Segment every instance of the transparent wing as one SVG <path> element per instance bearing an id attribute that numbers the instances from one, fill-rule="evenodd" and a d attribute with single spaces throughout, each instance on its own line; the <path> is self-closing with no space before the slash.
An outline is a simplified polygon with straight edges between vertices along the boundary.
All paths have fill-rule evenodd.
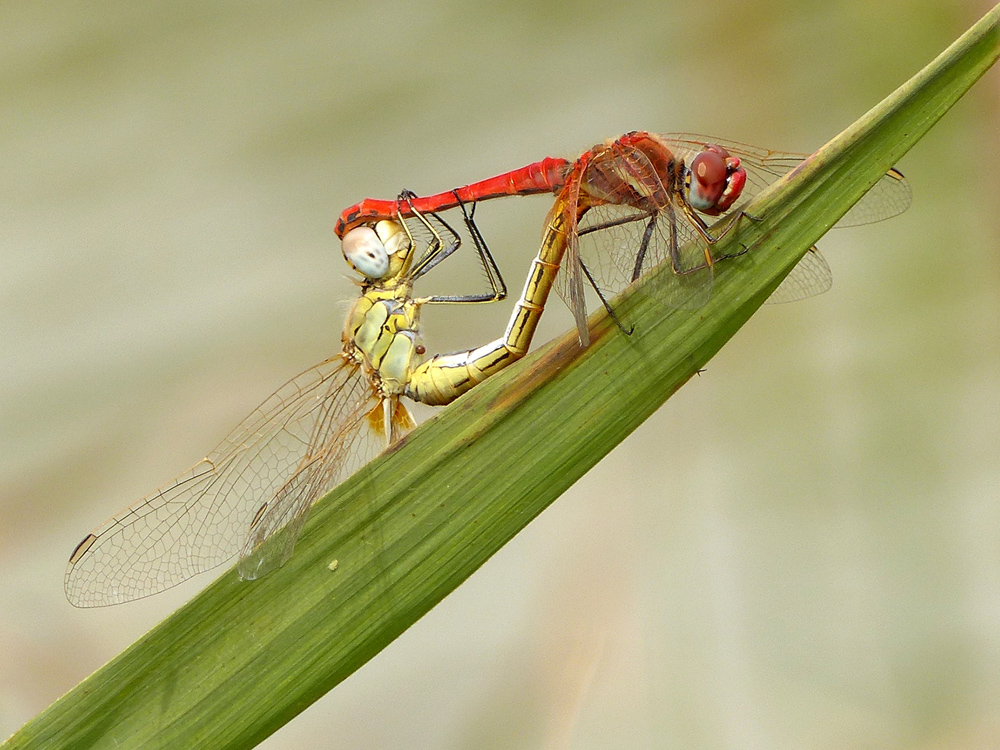
<path id="1" fill-rule="evenodd" d="M 800 164 L 809 155 L 764 149 L 750 145 L 713 137 L 682 133 L 671 133 L 661 136 L 672 149 L 689 161 L 707 143 L 718 144 L 740 158 L 749 178 L 742 197 L 749 199 Z M 834 227 L 841 228 L 856 226 L 881 221 L 898 215 L 908 208 L 912 199 L 912 193 L 908 182 L 899 171 L 892 169 L 887 172 L 841 219 Z"/>
<path id="2" fill-rule="evenodd" d="M 574 172 L 573 176 L 554 203 L 552 212 L 563 211 L 567 214 L 567 220 L 564 224 L 568 233 L 562 271 L 556 278 L 557 292 L 573 313 L 577 327 L 580 344 L 585 347 L 589 345 L 589 331 L 587 302 L 580 245 L 579 228 L 580 211 L 579 206 L 581 184 L 578 172 Z"/>
<path id="3" fill-rule="evenodd" d="M 766 301 L 765 304 L 774 304 L 799 301 L 828 291 L 832 285 L 832 271 L 824 258 L 815 246 L 810 248 L 799 262 L 785 278 Z"/>
<path id="4" fill-rule="evenodd" d="M 68 601 L 80 607 L 110 605 L 154 594 L 228 560 L 243 549 L 252 523 L 263 503 L 280 495 L 290 497 L 289 477 L 298 475 L 304 462 L 308 464 L 317 453 L 313 442 L 318 435 L 332 436 L 361 409 L 374 407 L 377 400 L 356 364 L 338 355 L 294 377 L 263 403 L 207 457 L 172 482 L 115 516 L 85 538 L 72 554 L 64 580 Z"/>
<path id="5" fill-rule="evenodd" d="M 606 298 L 614 295 L 645 273 L 662 264 L 667 264 L 673 272 L 673 278 L 663 291 L 662 302 L 669 307 L 677 309 L 698 309 L 711 297 L 713 278 L 712 268 L 707 262 L 706 245 L 683 216 L 679 217 L 669 204 L 664 210 L 651 214 L 628 206 L 604 205 L 590 209 L 578 225 L 580 258 Z M 562 275 L 557 277 L 556 289 L 565 300 L 567 292 Z"/>
<path id="6" fill-rule="evenodd" d="M 285 482 L 272 499 L 262 505 L 255 516 L 241 554 L 239 573 L 244 580 L 256 579 L 285 563 L 289 559 L 310 507 L 330 489 L 362 467 L 384 450 L 387 444 L 384 429 L 384 405 L 390 402 L 373 397 L 357 400 L 355 408 L 343 418 L 338 418 L 332 403 L 324 410 L 317 422 L 312 443 L 317 448 L 314 454 L 304 457 L 299 469 Z M 414 423 L 405 407 L 397 399 L 391 414 L 391 438 L 393 442 L 414 427 Z"/>
<path id="7" fill-rule="evenodd" d="M 578 253 L 568 252 L 566 263 L 573 267 L 573 259 L 576 254 L 607 299 L 651 269 L 663 263 L 668 263 L 675 277 L 664 292 L 663 302 L 668 306 L 687 309 L 701 307 L 710 298 L 713 278 L 707 242 L 684 214 L 678 216 L 673 197 L 644 153 L 637 148 L 619 146 L 613 151 L 603 152 L 592 159 L 583 172 L 576 198 L 569 201 L 572 206 L 580 199 L 592 205 L 577 223 L 575 233 L 571 232 L 569 247 L 578 246 Z M 571 273 L 557 275 L 556 288 L 560 295 L 574 309 Z"/>

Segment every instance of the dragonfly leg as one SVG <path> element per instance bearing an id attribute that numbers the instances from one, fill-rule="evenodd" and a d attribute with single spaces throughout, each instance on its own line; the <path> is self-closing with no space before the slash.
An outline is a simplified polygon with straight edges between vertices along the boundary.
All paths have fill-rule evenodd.
<path id="1" fill-rule="evenodd" d="M 720 256 L 715 260 L 717 261 L 730 259 L 742 256 L 749 252 L 750 249 L 751 248 L 741 242 L 741 250 L 736 252 L 724 254 Z"/>
<path id="2" fill-rule="evenodd" d="M 443 303 L 493 302 L 505 299 L 507 295 L 507 288 L 506 283 L 492 254 L 474 219 L 477 204 L 473 202 L 471 211 L 466 208 L 466 204 L 455 191 L 455 198 L 463 214 L 463 220 L 474 245 L 492 291 L 487 294 L 455 296 L 435 296 L 426 298 L 426 302 Z"/>
<path id="3" fill-rule="evenodd" d="M 634 282 L 641 276 L 646 255 L 648 251 L 649 244 L 657 221 L 658 216 L 654 213 L 648 221 L 636 256 L 631 280 Z M 676 245 L 676 241 L 671 243 L 672 255 L 672 260 L 675 254 L 673 251 Z"/>
<path id="4" fill-rule="evenodd" d="M 679 201 L 679 204 L 689 223 L 699 235 L 703 241 L 703 250 L 705 257 L 706 264 L 709 268 L 714 264 L 715 260 L 710 249 L 721 237 L 717 237 L 712 234 L 709 228 L 687 201 Z"/>
<path id="5" fill-rule="evenodd" d="M 407 214 L 416 218 L 431 235 L 432 239 L 427 252 L 415 265 L 410 278 L 415 279 L 425 274 L 457 250 L 461 244 L 461 237 L 450 225 L 435 212 L 425 213 L 418 211 L 413 204 L 417 196 L 405 190 L 400 197 L 401 202 L 405 201 L 407 206 Z M 491 289 L 487 294 L 434 296 L 421 299 L 421 303 L 474 303 L 499 301 L 506 298 L 507 288 L 499 269 L 474 220 L 475 203 L 471 212 L 467 211 L 464 203 L 456 192 L 454 196 L 463 213 L 463 219 L 484 269 Z M 412 242 L 412 236 L 405 222 L 400 220 Z M 441 231 L 435 228 L 430 219 L 440 226 Z M 442 239 L 442 233 L 448 237 L 447 241 Z M 397 213 L 402 217 L 402 210 Z"/>
<path id="6" fill-rule="evenodd" d="M 631 335 L 634 331 L 634 325 L 626 328 L 623 324 L 615 311 L 606 298 L 587 266 L 581 258 L 580 262 L 580 266 L 609 316 L 614 322 L 620 331 L 626 335 Z"/>
<path id="7" fill-rule="evenodd" d="M 758 222 L 764 220 L 760 217 L 756 217 L 740 210 L 731 220 L 719 233 L 713 236 L 713 242 L 717 242 L 721 240 L 731 232 L 739 223 L 744 217 L 753 222 Z M 750 247 L 741 242 L 740 245 L 742 249 L 737 252 L 722 255 L 716 260 L 723 260 L 738 257 L 749 252 Z"/>
<path id="8" fill-rule="evenodd" d="M 713 262 L 707 241 L 703 246 L 703 250 L 705 254 L 706 262 L 705 266 L 696 266 L 689 268 L 683 267 L 681 260 L 679 243 L 676 225 L 676 215 L 672 208 L 669 209 L 668 228 L 669 253 L 672 271 L 675 275 L 684 276 L 700 270 L 706 267 L 711 268 Z"/>
<path id="9" fill-rule="evenodd" d="M 410 274 L 412 279 L 418 278 L 456 251 L 461 243 L 461 238 L 450 226 L 435 214 L 430 214 L 440 225 L 449 238 L 448 242 L 444 242 L 440 231 L 434 227 L 424 214 L 414 209 L 412 204 L 415 194 L 408 190 L 403 190 L 397 200 L 397 219 L 404 229 L 413 247 L 414 241 L 409 225 L 403 219 L 402 203 L 407 205 L 406 213 L 417 220 L 431 236 L 427 250 L 421 258 L 415 262 Z"/>
<path id="10" fill-rule="evenodd" d="M 493 297 L 487 301 L 499 301 L 505 299 L 507 295 L 507 287 L 497 264 L 486 242 L 474 220 L 475 211 L 478 204 L 473 202 L 471 211 L 466 210 L 466 204 L 462 201 L 457 192 L 454 193 L 463 214 L 464 221 L 475 246 L 493 292 Z"/>

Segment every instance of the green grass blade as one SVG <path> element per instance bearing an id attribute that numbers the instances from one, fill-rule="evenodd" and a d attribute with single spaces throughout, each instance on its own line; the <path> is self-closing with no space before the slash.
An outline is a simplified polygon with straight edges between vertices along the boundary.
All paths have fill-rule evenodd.
<path id="1" fill-rule="evenodd" d="M 478 387 L 316 506 L 289 564 L 253 584 L 239 582 L 233 570 L 25 726 L 5 744 L 5 748 L 244 748 L 258 743 L 366 662 L 457 586 L 657 408 L 715 354 L 761 304 L 803 253 L 964 94 L 1000 55 L 1000 5 L 929 66 L 755 202 L 749 211 L 761 221 L 745 221 L 724 240 L 730 250 L 746 243 L 753 252 L 719 265 L 712 301 L 698 312 L 665 311 L 657 301 L 657 287 L 670 281 L 668 272 L 656 273 L 622 297 L 617 308 L 636 333 L 624 337 L 605 319 L 594 323 L 591 348 L 580 352 L 574 331 L 512 370 Z"/>

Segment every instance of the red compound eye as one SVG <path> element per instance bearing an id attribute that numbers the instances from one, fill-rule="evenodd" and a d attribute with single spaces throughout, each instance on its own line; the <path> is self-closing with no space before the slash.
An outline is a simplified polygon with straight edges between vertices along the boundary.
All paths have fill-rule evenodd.
<path id="1" fill-rule="evenodd" d="M 691 161 L 687 192 L 687 199 L 691 206 L 700 212 L 710 215 L 719 215 L 729 209 L 741 194 L 746 182 L 746 173 L 737 157 L 731 157 L 727 150 L 717 145 L 709 144 Z"/>
<path id="2" fill-rule="evenodd" d="M 727 174 L 726 164 L 723 156 L 713 151 L 703 151 L 696 156 L 692 163 L 692 174 L 706 192 L 720 191 L 724 185 Z"/>
<path id="3" fill-rule="evenodd" d="M 727 166 L 725 157 L 712 147 L 708 147 L 694 158 L 690 165 L 690 179 L 687 198 L 692 207 L 699 211 L 707 213 L 716 211 L 716 205 L 723 195 L 727 184 Z"/>

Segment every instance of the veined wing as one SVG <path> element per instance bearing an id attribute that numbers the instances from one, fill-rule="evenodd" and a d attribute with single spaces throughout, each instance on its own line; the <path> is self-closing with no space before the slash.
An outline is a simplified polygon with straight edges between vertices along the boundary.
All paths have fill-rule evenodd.
<path id="1" fill-rule="evenodd" d="M 670 133 L 662 136 L 669 146 L 689 160 L 707 143 L 718 144 L 740 159 L 747 173 L 747 184 L 743 192 L 743 197 L 749 199 L 796 167 L 810 155 L 799 153 L 776 151 L 728 140 L 685 133 Z M 841 228 L 856 226 L 881 221 L 898 215 L 908 208 L 912 199 L 911 189 L 905 177 L 896 169 L 891 169 L 847 212 L 834 227 Z"/>
<path id="2" fill-rule="evenodd" d="M 576 185 L 568 185 L 561 195 L 566 197 L 567 205 L 575 207 L 581 201 L 592 206 L 571 226 L 564 270 L 556 278 L 556 290 L 575 312 L 580 311 L 581 282 L 576 279 L 580 261 L 589 279 L 607 299 L 654 267 L 667 263 L 675 274 L 664 292 L 663 301 L 669 308 L 699 308 L 711 297 L 712 273 L 707 244 L 685 216 L 677 211 L 672 195 L 645 153 L 639 149 L 618 144 L 616 148 L 596 155 L 588 163 Z"/>
<path id="3" fill-rule="evenodd" d="M 638 278 L 661 264 L 667 264 L 673 272 L 673 277 L 663 291 L 662 302 L 668 307 L 676 309 L 698 309 L 708 301 L 712 293 L 713 271 L 706 258 L 706 244 L 686 219 L 669 204 L 653 212 L 622 205 L 601 205 L 588 210 L 578 224 L 579 254 L 587 272 L 607 299 L 616 294 Z M 568 296 L 566 277 L 561 272 L 556 279 L 556 290 L 565 300 Z"/>
<path id="4" fill-rule="evenodd" d="M 243 549 L 252 523 L 263 503 L 277 496 L 315 448 L 313 444 L 320 422 L 326 422 L 325 435 L 357 413 L 360 405 L 376 403 L 370 384 L 355 363 L 337 355 L 293 378 L 272 395 L 203 460 L 159 490 L 112 518 L 85 538 L 73 552 L 65 577 L 65 592 L 70 602 L 81 607 L 110 605 L 151 595 L 225 562 Z"/>
<path id="5" fill-rule="evenodd" d="M 764 304 L 777 304 L 802 300 L 826 292 L 832 285 L 832 273 L 826 261 L 817 248 L 813 245 L 768 298 Z"/>
<path id="6" fill-rule="evenodd" d="M 705 260 L 703 242 L 682 216 L 673 215 L 677 246 L 671 251 L 670 215 L 666 214 L 655 218 L 638 216 L 627 207 L 602 206 L 589 210 L 581 224 L 580 237 L 581 259 L 605 296 L 612 296 L 641 275 L 661 264 L 668 264 L 675 273 L 664 293 L 663 303 L 674 309 L 698 309 L 708 302 L 713 288 L 713 272 Z M 784 303 L 802 300 L 828 291 L 832 285 L 832 271 L 816 246 L 810 248 L 767 300 L 766 304 Z M 565 287 L 557 278 L 557 290 L 565 296 Z"/>
<path id="7" fill-rule="evenodd" d="M 384 400 L 374 396 L 367 399 L 360 399 L 345 416 L 337 412 L 337 404 L 332 402 L 324 406 L 315 426 L 311 445 L 315 447 L 315 452 L 303 458 L 299 468 L 256 513 L 242 550 L 239 571 L 244 580 L 256 579 L 281 566 L 289 559 L 310 507 L 331 488 L 369 462 L 386 448 L 385 410 L 391 410 L 391 441 L 395 440 L 413 428 L 415 423 L 404 405 L 395 398 Z"/>

